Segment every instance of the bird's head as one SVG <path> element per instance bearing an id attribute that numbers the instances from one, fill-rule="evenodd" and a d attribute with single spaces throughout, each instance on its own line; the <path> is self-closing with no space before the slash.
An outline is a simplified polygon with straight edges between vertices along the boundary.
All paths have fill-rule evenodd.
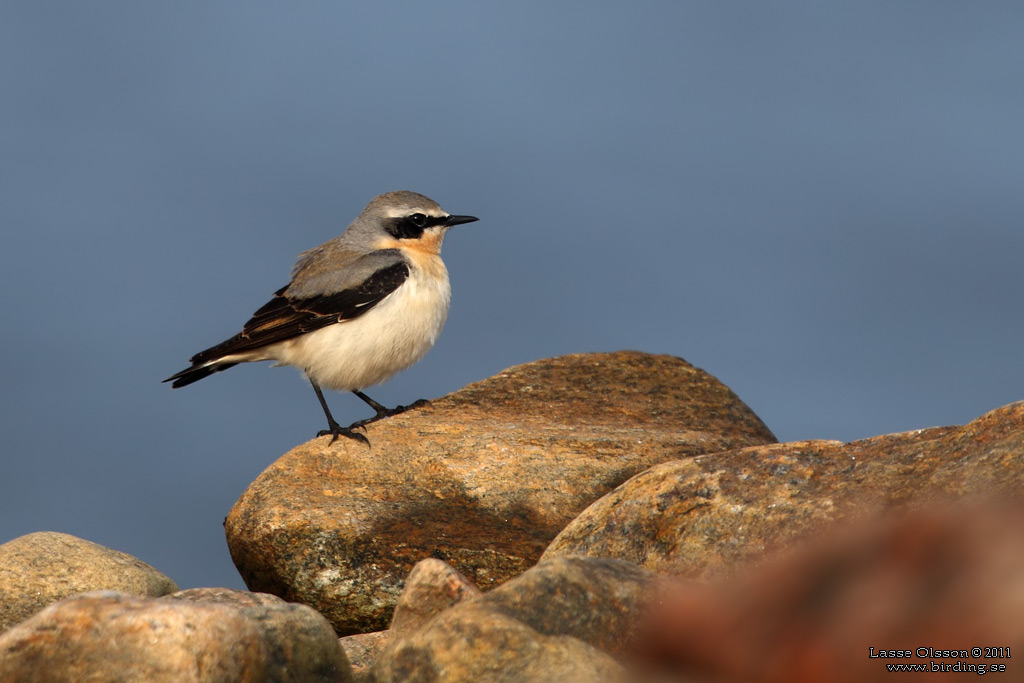
<path id="1" fill-rule="evenodd" d="M 356 228 L 370 239 L 374 249 L 402 247 L 412 248 L 439 254 L 445 232 L 452 226 L 478 221 L 477 217 L 450 214 L 434 201 L 423 195 L 408 191 L 396 191 L 377 196 L 366 207 L 349 229 Z"/>

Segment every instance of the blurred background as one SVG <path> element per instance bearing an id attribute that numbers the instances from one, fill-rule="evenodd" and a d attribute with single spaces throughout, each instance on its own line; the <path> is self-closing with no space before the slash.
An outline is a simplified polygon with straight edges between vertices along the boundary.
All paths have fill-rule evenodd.
<path id="1" fill-rule="evenodd" d="M 990 409 L 1023 398 L 1024 212 L 1024 4 L 1011 2 L 614 2 L 146 3 L 100 1 L 5 3 L 0 10 L 0 284 L 4 316 L 0 346 L 0 543 L 40 529 L 66 532 L 136 555 L 186 586 L 242 587 L 223 538 L 222 520 L 241 492 L 269 463 L 325 426 L 315 395 L 295 370 L 245 365 L 177 392 L 160 383 L 196 352 L 231 335 L 287 279 L 295 255 L 338 234 L 375 194 L 399 188 L 417 191 L 481 222 L 452 230 L 444 247 L 455 293 L 448 324 L 436 348 L 417 366 L 369 394 L 387 405 L 440 396 L 516 364 L 566 353 L 633 349 L 679 356 L 726 382 L 781 439 L 850 439 L 972 420 Z M 328 398 L 343 424 L 371 413 L 356 397 L 331 393 Z"/>

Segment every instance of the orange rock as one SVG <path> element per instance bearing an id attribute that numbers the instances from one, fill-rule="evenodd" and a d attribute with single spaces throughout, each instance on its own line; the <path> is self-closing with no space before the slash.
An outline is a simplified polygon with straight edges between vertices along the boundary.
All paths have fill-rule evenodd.
<path id="1" fill-rule="evenodd" d="M 585 507 L 636 473 L 665 460 L 775 441 L 769 430 L 726 386 L 678 358 L 629 352 L 567 356 L 518 366 L 418 409 L 372 424 L 367 433 L 372 449 L 351 440 L 317 439 L 295 448 L 264 471 L 235 504 L 225 523 L 231 555 L 248 587 L 314 606 L 332 622 L 340 634 L 378 630 L 386 626 L 407 574 L 418 560 L 433 556 L 450 563 L 483 590 L 490 589 L 534 564 L 553 537 Z"/>
<path id="2" fill-rule="evenodd" d="M 561 532 L 544 554 L 545 559 L 566 554 L 626 559 L 656 572 L 701 578 L 733 570 L 775 548 L 787 548 L 799 539 L 831 527 L 833 523 L 904 505 L 924 505 L 930 500 L 1023 491 L 1024 487 L 1024 402 L 1002 407 L 962 427 L 937 428 L 875 437 L 851 443 L 812 441 L 753 447 L 661 464 L 639 474 L 589 507 Z"/>

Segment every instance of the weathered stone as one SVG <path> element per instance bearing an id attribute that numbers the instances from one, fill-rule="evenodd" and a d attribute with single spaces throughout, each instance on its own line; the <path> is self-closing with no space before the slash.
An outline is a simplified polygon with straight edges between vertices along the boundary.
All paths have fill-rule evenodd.
<path id="1" fill-rule="evenodd" d="M 417 409 L 369 426 L 370 448 L 349 439 L 318 438 L 294 449 L 264 471 L 232 508 L 225 526 L 233 559 L 248 587 L 314 606 L 331 620 L 340 634 L 378 630 L 386 625 L 407 574 L 416 562 L 429 556 L 444 559 L 485 590 L 532 566 L 554 536 L 586 506 L 634 474 L 660 462 L 692 455 L 775 441 L 768 429 L 729 389 L 709 375 L 674 357 L 625 352 L 567 356 L 517 367 Z"/>
<path id="2" fill-rule="evenodd" d="M 327 634 L 335 635 L 324 628 L 328 623 L 323 617 L 307 606 L 287 602 L 274 595 L 221 588 L 197 588 L 181 591 L 165 596 L 164 600 L 178 600 L 211 604 L 219 604 L 235 608 L 245 617 L 257 623 L 263 639 L 269 680 L 295 680 L 289 677 L 289 669 L 305 672 L 310 664 L 316 664 L 322 670 L 331 671 L 336 653 Z M 348 670 L 345 666 L 338 664 L 339 670 Z M 322 680 L 314 677 L 308 680 Z"/>
<path id="3" fill-rule="evenodd" d="M 432 629 L 422 636 L 415 636 L 384 657 L 373 669 L 373 680 L 377 683 L 398 683 L 408 681 L 430 681 L 440 683 L 461 683 L 467 681 L 483 681 L 491 683 L 624 683 L 630 679 L 614 658 L 575 638 L 541 634 L 513 618 L 497 612 L 482 612 L 471 616 L 461 614 L 459 619 L 445 619 L 445 632 L 439 632 Z"/>
<path id="4" fill-rule="evenodd" d="M 341 682 L 351 681 L 351 670 L 328 622 L 308 606 L 269 601 L 244 607 L 223 598 L 214 602 L 186 598 L 149 598 L 108 591 L 78 595 L 50 606 L 0 636 L 0 680 L 16 682 L 144 681 L 148 683 L 244 681 Z"/>
<path id="5" fill-rule="evenodd" d="M 264 593 L 260 593 L 217 587 L 202 587 L 183 590 L 164 596 L 169 600 L 179 600 L 192 602 L 217 603 L 241 608 L 256 607 L 277 607 L 289 604 L 279 597 Z"/>
<path id="6" fill-rule="evenodd" d="M 937 428 L 876 437 L 851 443 L 812 441 L 755 447 L 661 464 L 639 474 L 585 510 L 561 532 L 544 554 L 545 558 L 567 555 L 622 558 L 660 573 L 705 577 L 735 568 L 773 548 L 786 547 L 799 538 L 823 530 L 836 522 L 900 505 L 920 505 L 936 498 L 958 497 L 967 494 L 1024 491 L 1024 402 L 1002 407 L 962 427 Z"/>
<path id="7" fill-rule="evenodd" d="M 49 604 L 78 593 L 97 590 L 115 590 L 142 595 L 159 596 L 174 592 L 179 588 L 172 580 L 149 565 L 127 554 L 66 534 L 54 532 L 38 532 L 19 537 L 0 546 L 0 632 L 22 621 Z"/>
<path id="8" fill-rule="evenodd" d="M 895 519 L 862 521 L 853 529 L 834 530 L 796 551 L 791 551 L 733 577 L 714 579 L 710 586 L 692 582 L 678 586 L 654 607 L 636 641 L 636 662 L 646 664 L 645 681 L 655 673 L 687 676 L 686 680 L 743 681 L 750 683 L 780 683 L 794 681 L 829 681 L 837 683 L 888 682 L 908 674 L 889 670 L 889 665 L 924 666 L 921 679 L 964 671 L 974 680 L 980 674 L 995 673 L 1001 664 L 1010 678 L 1021 679 L 1018 653 L 1024 649 L 1024 509 L 1019 505 L 947 505 L 940 508 L 897 512 Z M 935 650 L 957 650 L 952 655 Z"/>
<path id="9" fill-rule="evenodd" d="M 410 636 L 393 643 L 381 654 L 372 671 L 377 683 L 418 680 L 443 682 L 470 681 L 492 681 L 496 683 L 569 681 L 582 683 L 631 680 L 616 658 L 632 650 L 635 630 L 647 606 L 648 596 L 659 588 L 658 577 L 626 562 L 587 558 L 558 558 L 541 564 L 488 593 L 444 611 Z"/>
<path id="10" fill-rule="evenodd" d="M 401 639 L 414 632 L 439 613 L 457 604 L 481 595 L 481 591 L 464 576 L 448 564 L 440 560 L 430 558 L 417 563 L 406 579 L 405 587 L 397 602 L 389 629 L 393 638 Z"/>
<path id="11" fill-rule="evenodd" d="M 352 669 L 353 677 L 353 683 L 373 683 L 371 669 L 380 654 L 390 641 L 390 630 L 356 634 L 339 638 L 339 642 L 345 652 Z"/>
<path id="12" fill-rule="evenodd" d="M 385 631 L 358 634 L 342 637 L 340 641 L 352 665 L 355 682 L 370 681 L 370 669 L 380 653 L 389 644 L 409 636 L 438 614 L 457 604 L 480 596 L 482 592 L 464 576 L 448 564 L 440 560 L 429 558 L 417 563 L 406 579 L 405 587 L 397 602 L 389 629 Z"/>

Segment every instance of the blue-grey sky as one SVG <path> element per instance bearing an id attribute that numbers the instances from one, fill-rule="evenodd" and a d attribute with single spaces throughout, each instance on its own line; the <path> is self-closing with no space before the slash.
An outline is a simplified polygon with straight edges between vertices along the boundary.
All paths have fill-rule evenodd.
<path id="1" fill-rule="evenodd" d="M 67 532 L 137 555 L 184 585 L 242 586 L 227 553 L 221 521 L 244 488 L 272 461 L 325 426 L 314 393 L 293 369 L 246 365 L 175 392 L 159 381 L 185 366 L 188 356 L 231 335 L 286 280 L 295 255 L 339 233 L 375 194 L 399 188 L 426 193 L 452 212 L 479 215 L 481 222 L 452 230 L 444 249 L 454 288 L 452 312 L 439 344 L 419 365 L 369 394 L 389 405 L 442 395 L 515 364 L 572 352 L 636 349 L 680 356 L 729 384 L 782 440 L 861 437 L 965 421 L 1024 396 L 1024 4 L 1017 2 L 619 2 L 142 3 L 6 2 L 0 10 L 0 289 L 5 315 L 0 363 L 0 542 L 41 529 Z M 342 423 L 369 415 L 352 396 L 327 396 Z"/>

